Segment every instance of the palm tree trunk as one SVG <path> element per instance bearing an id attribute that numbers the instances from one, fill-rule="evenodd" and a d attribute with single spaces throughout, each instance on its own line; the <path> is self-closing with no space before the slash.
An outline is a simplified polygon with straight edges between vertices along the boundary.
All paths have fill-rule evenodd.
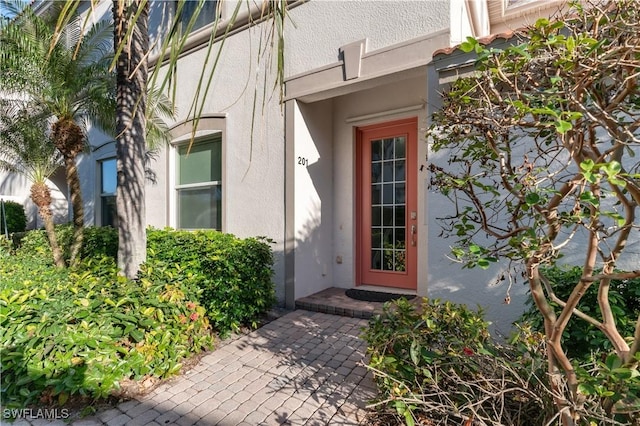
<path id="1" fill-rule="evenodd" d="M 118 265 L 121 271 L 126 277 L 133 278 L 137 275 L 140 266 L 146 259 L 145 169 L 144 164 L 146 148 L 146 120 L 145 116 L 146 106 L 147 62 L 145 55 L 149 47 L 148 22 L 149 4 L 140 0 L 113 0 L 114 29 L 114 44 L 116 48 L 122 44 L 130 25 L 134 25 L 130 40 L 125 43 L 116 65 L 117 83 L 116 131 L 117 173 L 118 178 L 116 194 L 119 239 L 118 252 Z M 139 10 L 140 14 L 135 22 L 130 22 Z"/>
<path id="2" fill-rule="evenodd" d="M 60 118 L 52 127 L 52 138 L 54 143 L 64 158 L 67 185 L 69 189 L 73 214 L 73 219 L 74 231 L 70 249 L 70 266 L 74 267 L 78 265 L 80 260 L 80 253 L 82 248 L 84 236 L 84 210 L 79 176 L 76 163 L 76 158 L 84 150 L 84 135 L 81 128 L 74 122 L 72 118 Z"/>
<path id="3" fill-rule="evenodd" d="M 84 237 L 84 208 L 81 193 L 80 181 L 75 158 L 65 158 L 66 178 L 70 193 L 73 215 L 73 219 L 74 231 L 70 249 L 70 257 L 69 261 L 71 266 L 74 267 L 78 265 L 80 260 L 80 253 L 82 248 Z"/>
<path id="4" fill-rule="evenodd" d="M 43 220 L 47 237 L 49 241 L 53 256 L 55 265 L 60 268 L 66 267 L 64 260 L 62 251 L 57 241 L 51 208 L 51 195 L 50 190 L 44 182 L 37 182 L 32 185 L 30 191 L 32 200 L 37 207 L 40 215 Z"/>

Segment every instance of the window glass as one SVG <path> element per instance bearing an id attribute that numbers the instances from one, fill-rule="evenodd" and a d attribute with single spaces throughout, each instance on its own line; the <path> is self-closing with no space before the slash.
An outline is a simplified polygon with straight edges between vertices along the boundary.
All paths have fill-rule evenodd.
<path id="1" fill-rule="evenodd" d="M 116 227 L 117 225 L 116 198 L 117 172 L 116 163 L 116 158 L 105 160 L 100 162 L 100 184 L 101 188 L 100 199 L 100 208 L 101 216 L 100 225 Z"/>
<path id="2" fill-rule="evenodd" d="M 215 21 L 217 8 L 217 0 L 204 0 L 200 11 L 191 30 L 195 31 Z M 179 19 L 183 29 L 186 29 L 190 21 L 198 7 L 201 0 L 185 0 Z M 176 14 L 178 9 L 178 0 L 175 3 L 175 8 Z"/>
<path id="3" fill-rule="evenodd" d="M 179 163 L 178 167 L 179 173 L 179 183 L 180 185 L 202 182 L 219 181 L 221 177 L 221 172 L 220 168 L 221 160 L 221 140 L 212 140 L 214 141 L 201 142 L 192 144 L 190 148 L 188 144 L 179 147 Z"/>
<path id="4" fill-rule="evenodd" d="M 184 189 L 178 191 L 179 227 L 183 229 L 221 229 L 221 197 L 222 193 L 220 184 L 204 188 Z"/>
<path id="5" fill-rule="evenodd" d="M 177 147 L 176 199 L 177 203 L 177 226 L 182 229 L 213 229 L 222 230 L 222 184 L 221 180 L 222 172 L 222 142 L 220 134 L 212 138 L 197 142 L 191 145 L 185 144 Z"/>

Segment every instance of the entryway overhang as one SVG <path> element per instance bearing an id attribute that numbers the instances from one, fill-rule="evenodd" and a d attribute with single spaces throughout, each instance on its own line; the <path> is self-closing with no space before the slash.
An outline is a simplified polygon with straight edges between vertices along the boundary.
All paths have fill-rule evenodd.
<path id="1" fill-rule="evenodd" d="M 294 99 L 306 103 L 314 102 L 336 97 L 390 83 L 419 76 L 424 74 L 426 65 L 431 62 L 433 54 L 443 46 L 447 46 L 449 41 L 449 30 L 442 30 L 425 36 L 369 52 L 366 51 L 367 45 L 367 39 L 354 42 L 339 48 L 340 61 L 290 77 L 285 80 L 285 101 Z"/>

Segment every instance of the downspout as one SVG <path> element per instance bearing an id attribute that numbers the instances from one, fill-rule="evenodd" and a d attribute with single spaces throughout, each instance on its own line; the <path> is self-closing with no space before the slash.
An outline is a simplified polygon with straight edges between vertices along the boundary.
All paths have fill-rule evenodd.
<path id="1" fill-rule="evenodd" d="M 488 14 L 486 1 L 482 0 L 465 0 L 466 7 L 473 37 L 483 37 L 489 35 L 489 24 L 487 18 Z"/>

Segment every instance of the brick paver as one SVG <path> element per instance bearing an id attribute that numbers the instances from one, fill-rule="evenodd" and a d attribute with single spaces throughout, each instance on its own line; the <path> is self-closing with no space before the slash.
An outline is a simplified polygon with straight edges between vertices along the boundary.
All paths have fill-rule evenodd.
<path id="1" fill-rule="evenodd" d="M 367 371 L 362 365 L 365 354 L 365 343 L 358 337 L 366 323 L 364 319 L 343 317 L 297 309 L 249 334 L 223 341 L 212 353 L 208 354 L 188 373 L 160 386 L 143 398 L 125 402 L 111 409 L 71 423 L 72 426 L 118 425 L 204 425 L 236 426 L 241 425 L 358 425 L 364 417 L 366 403 L 375 396 L 375 388 Z M 34 426 L 36 422 L 25 423 Z"/>

